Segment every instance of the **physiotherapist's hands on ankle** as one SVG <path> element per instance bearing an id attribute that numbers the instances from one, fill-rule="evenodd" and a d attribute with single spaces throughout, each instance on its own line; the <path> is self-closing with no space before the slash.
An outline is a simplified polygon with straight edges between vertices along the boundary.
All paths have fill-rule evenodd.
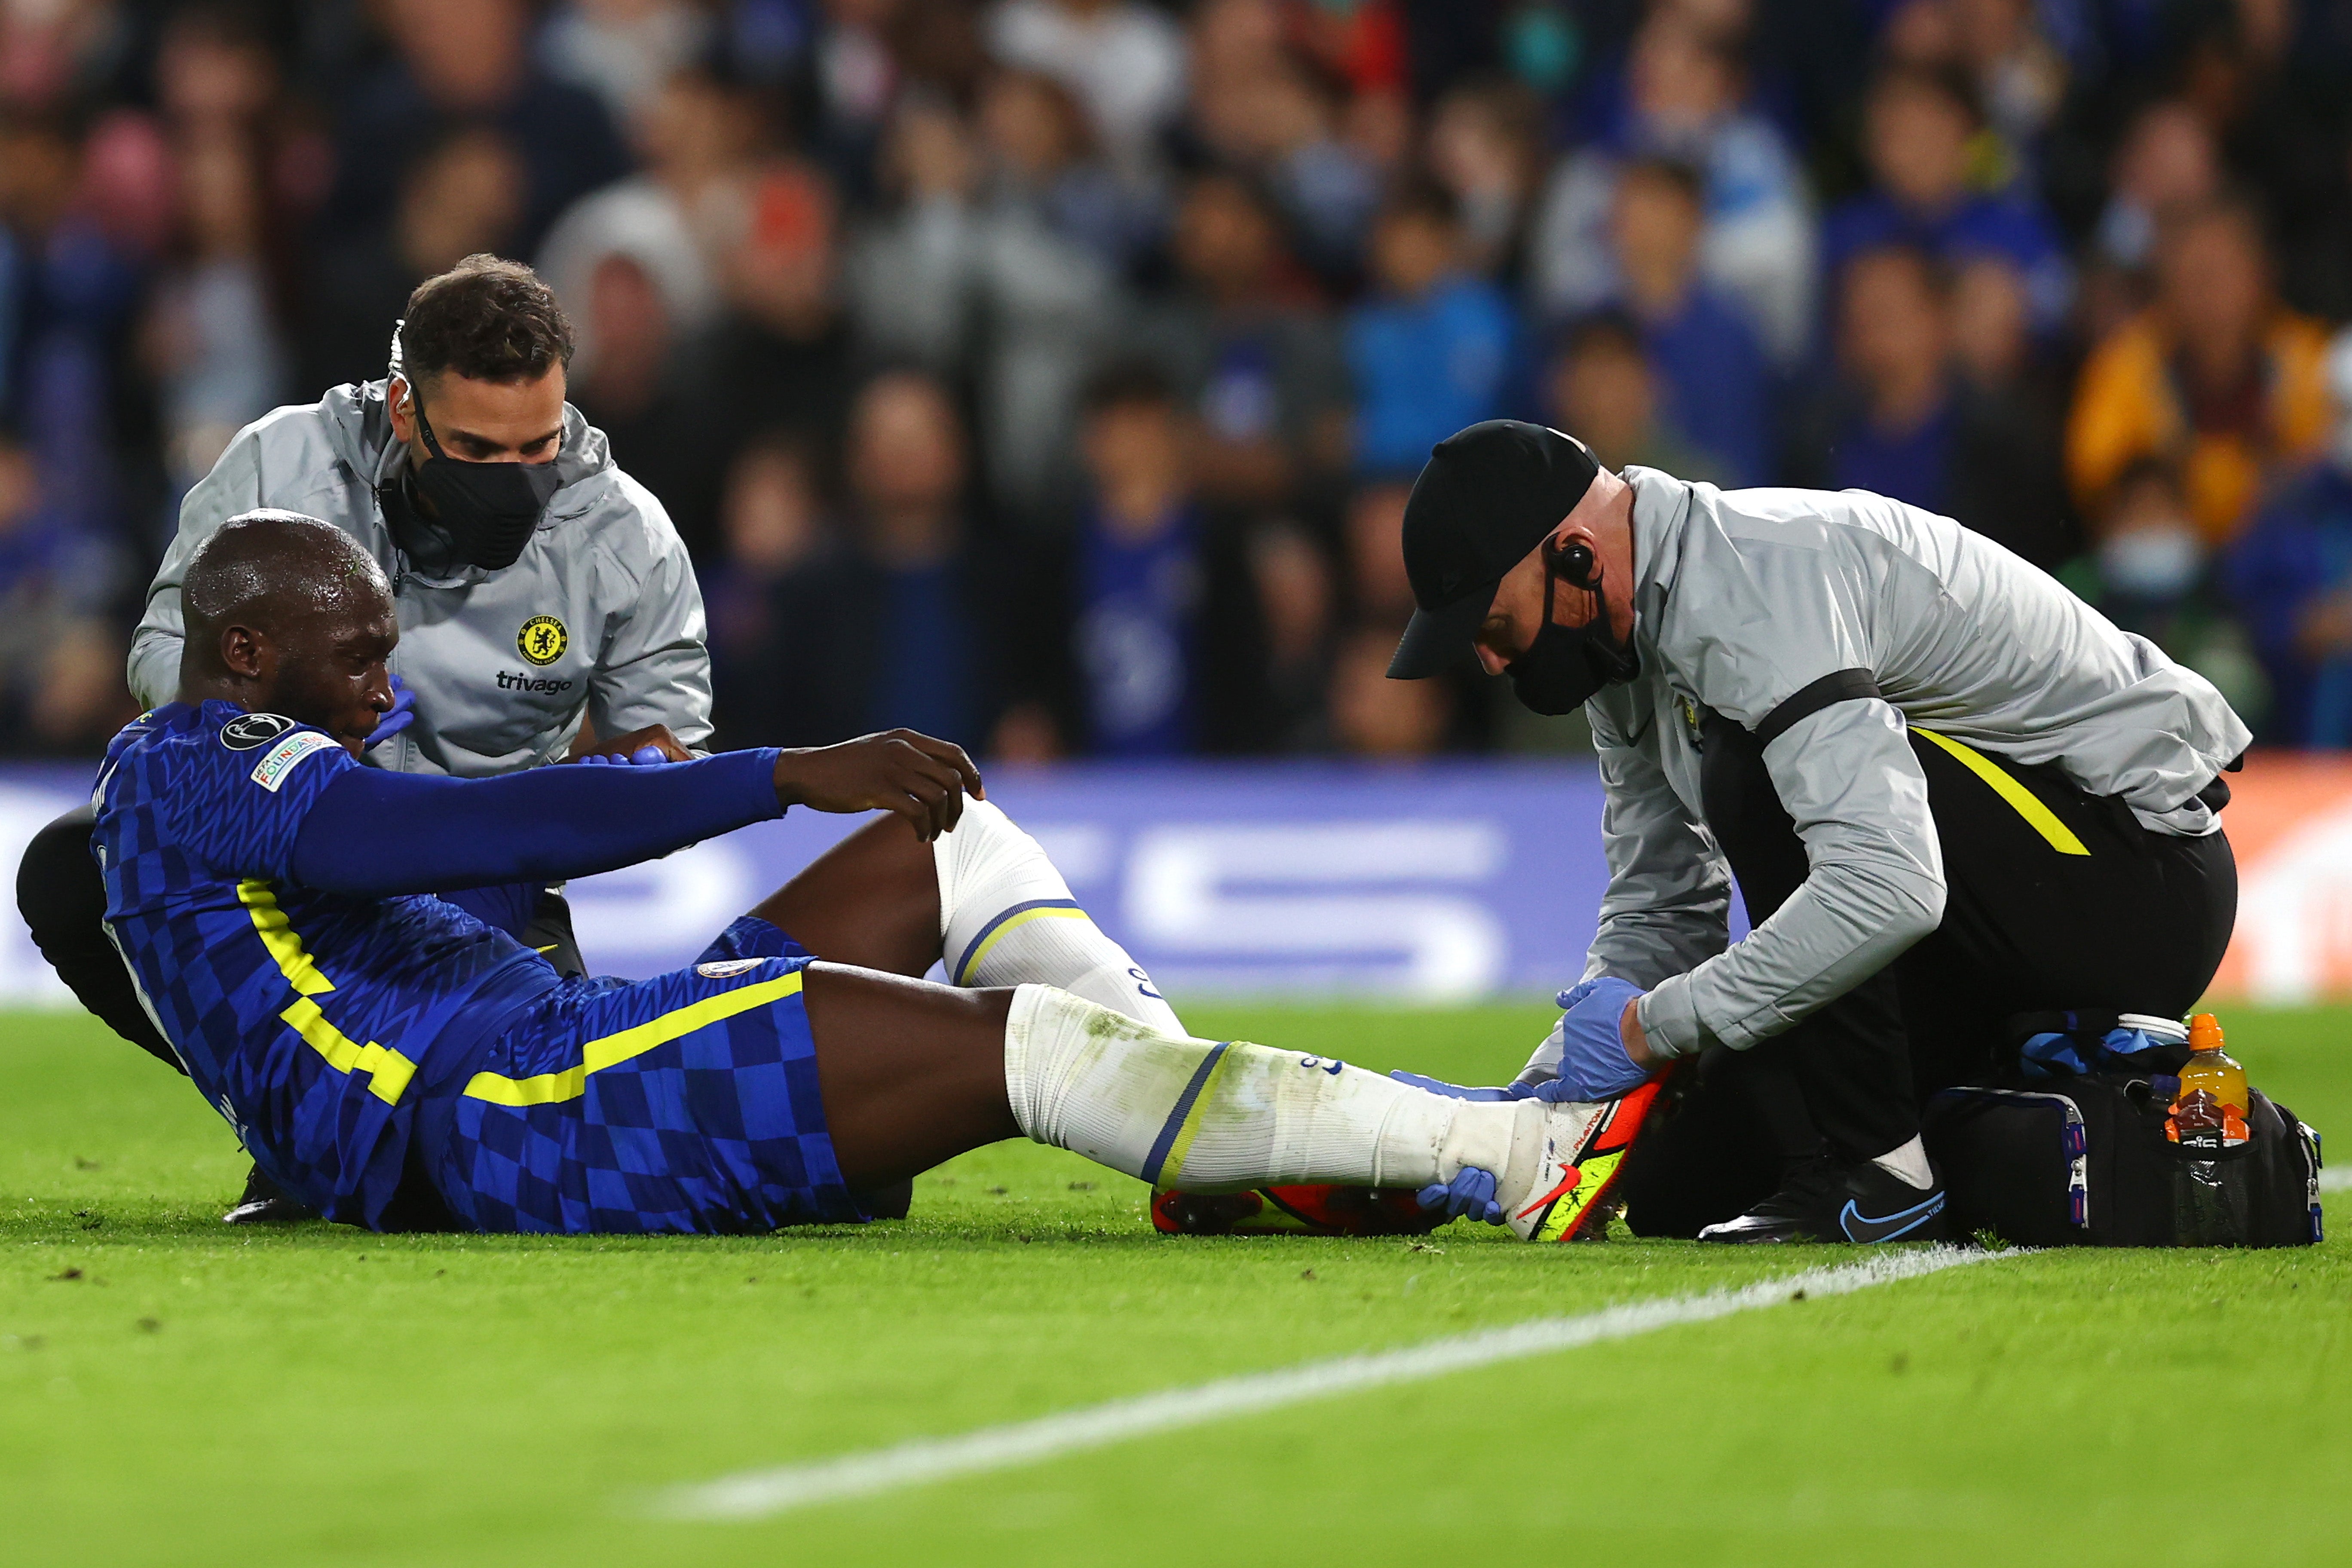
<path id="1" fill-rule="evenodd" d="M 921 838 L 928 842 L 952 829 L 961 816 L 964 795 L 985 799 L 981 775 L 961 746 L 906 730 L 891 730 L 826 747 L 783 750 L 773 771 L 778 800 L 833 814 L 887 809 L 907 818 Z"/>
<path id="2" fill-rule="evenodd" d="M 1628 1092 L 1646 1080 L 1656 1063 L 1642 1034 L 1637 1007 L 1643 990 L 1622 979 L 1602 977 L 1588 980 L 1559 994 L 1558 1001 L 1566 1009 L 1555 1032 L 1559 1044 L 1555 1079 L 1532 1086 L 1534 1097 L 1549 1101 L 1598 1101 Z"/>
<path id="3" fill-rule="evenodd" d="M 1425 1212 L 1444 1211 L 1447 1219 L 1469 1217 L 1491 1224 L 1501 1224 L 1505 1217 L 1496 1195 L 1497 1178 L 1494 1173 L 1474 1167 L 1464 1167 L 1450 1182 L 1425 1186 L 1416 1193 L 1416 1205 Z"/>
<path id="4" fill-rule="evenodd" d="M 1532 1097 L 1549 1102 L 1601 1100 L 1624 1093 L 1643 1083 L 1664 1060 L 1650 1050 L 1639 1022 L 1638 1003 L 1644 991 L 1628 982 L 1606 977 L 1583 982 L 1556 997 L 1566 1012 L 1518 1078 L 1508 1086 L 1470 1088 L 1402 1070 L 1391 1071 L 1391 1079 L 1449 1097 L 1483 1101 L 1514 1100 Z"/>

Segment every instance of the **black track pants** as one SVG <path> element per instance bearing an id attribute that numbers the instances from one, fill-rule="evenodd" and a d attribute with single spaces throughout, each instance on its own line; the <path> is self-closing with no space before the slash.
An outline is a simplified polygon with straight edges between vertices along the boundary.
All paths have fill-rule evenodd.
<path id="1" fill-rule="evenodd" d="M 2238 899 L 2235 863 L 2224 834 L 2188 839 L 2147 831 L 2119 801 L 2085 795 L 2054 767 L 2018 767 L 1915 730 L 1910 742 L 1925 773 L 1948 889 L 1941 926 L 1889 965 L 1790 1029 L 1744 1052 L 1714 1049 L 1701 1058 L 1679 1110 L 1643 1142 L 1625 1174 L 1630 1222 L 1643 1234 L 1683 1235 L 1740 1212 L 1773 1189 L 1788 1162 L 1826 1151 L 1844 1158 L 1870 1158 L 1916 1136 L 1920 1105 L 1937 1089 L 1990 1073 L 2011 1045 L 2006 1021 L 2018 1014 L 2070 1008 L 2179 1016 L 2205 992 L 2228 944 Z M 1797 889 L 1810 870 L 1803 846 L 1769 777 L 1754 736 L 1717 717 L 1706 727 L 1702 777 L 1706 819 L 1733 869 L 1752 923 L 1760 924 Z"/>
<path id="2" fill-rule="evenodd" d="M 106 898 L 102 877 L 90 849 L 95 807 L 85 805 L 54 820 L 36 835 L 20 863 L 17 883 L 18 908 L 39 950 L 84 1005 L 122 1037 L 178 1070 L 184 1070 L 141 1004 L 129 973 L 103 925 Z"/>

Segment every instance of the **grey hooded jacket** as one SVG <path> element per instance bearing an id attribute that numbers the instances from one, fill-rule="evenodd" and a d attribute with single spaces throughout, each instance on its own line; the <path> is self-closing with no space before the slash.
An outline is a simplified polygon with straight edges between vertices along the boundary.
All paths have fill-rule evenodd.
<path id="1" fill-rule="evenodd" d="M 495 574 L 468 567 L 443 578 L 421 575 L 394 544 L 376 492 L 406 468 L 407 450 L 393 439 L 383 380 L 333 388 L 316 405 L 282 406 L 241 431 L 182 503 L 180 528 L 152 584 L 129 658 L 129 687 L 146 706 L 171 700 L 178 686 L 183 629 L 180 585 L 194 549 L 228 517 L 265 505 L 306 513 L 346 530 L 376 557 L 393 583 L 401 637 L 391 665 L 416 693 L 415 722 L 368 755 L 378 765 L 412 772 L 484 777 L 546 763 L 564 755 L 584 714 L 601 736 L 663 723 L 688 747 L 703 748 L 710 733 L 710 684 L 703 605 L 688 554 L 659 500 L 612 463 L 604 437 L 567 404 L 557 466 L 562 483 L 517 563 Z"/>
<path id="2" fill-rule="evenodd" d="M 2250 732 L 2212 686 L 2141 637 L 2121 631 L 2042 572 L 1950 520 L 1865 491 L 1720 490 L 1636 467 L 1624 473 L 1633 489 L 1636 679 L 1606 689 L 1588 704 L 1605 789 L 1603 835 L 1611 878 L 1584 975 L 1613 975 L 1648 989 L 1638 1016 L 1653 1047 L 1683 1055 L 1717 1042 L 1743 1048 L 1785 1029 L 1883 967 L 1940 923 L 1946 884 L 1924 776 L 1905 733 L 1914 724 L 2021 764 L 2054 764 L 2090 795 L 2120 796 L 2152 830 L 2195 837 L 2221 826 L 2197 794 L 2247 747 Z M 1884 697 L 1838 701 L 1798 721 L 1764 747 L 1763 762 L 1806 845 L 1811 872 L 1805 884 L 1743 942 L 1727 946 L 1730 875 L 1701 812 L 1698 721 L 1709 710 L 1754 731 L 1789 697 L 1823 677 L 1851 669 L 1868 670 Z M 1526 1076 L 1549 1077 L 1542 1050 Z"/>

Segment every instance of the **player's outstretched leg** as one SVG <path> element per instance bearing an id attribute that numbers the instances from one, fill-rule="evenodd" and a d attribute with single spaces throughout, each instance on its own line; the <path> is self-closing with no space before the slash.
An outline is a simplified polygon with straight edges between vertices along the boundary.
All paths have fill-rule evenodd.
<path id="1" fill-rule="evenodd" d="M 494 1044 L 479 1072 L 418 1110 L 419 1154 L 454 1220 L 487 1231 L 737 1232 L 873 1212 L 856 1194 L 916 1174 L 970 1149 L 1021 1133 L 1150 1182 L 1210 1194 L 1314 1182 L 1417 1190 L 1433 1207 L 1501 1221 L 1539 1240 L 1612 1107 L 1451 1099 L 1327 1059 L 1245 1044 L 1171 1037 L 1050 986 L 968 990 L 807 959 L 754 957 L 706 963 L 628 986 L 570 988 L 552 994 Z"/>
<path id="2" fill-rule="evenodd" d="M 1577 1185 L 1576 1166 L 1607 1128 L 1613 1106 L 1472 1101 L 1440 1096 L 1337 1061 L 1240 1042 L 1210 1042 L 1171 1036 L 1049 986 L 968 994 L 819 963 L 809 968 L 805 1001 L 832 1143 L 845 1178 L 854 1185 L 914 1174 L 971 1146 L 1018 1132 L 1160 1185 L 1211 1194 L 1316 1182 L 1417 1190 L 1459 1212 L 1508 1222 L 1522 1237 L 1554 1239 L 1549 1221 Z"/>
<path id="3" fill-rule="evenodd" d="M 920 840 L 901 818 L 884 817 L 854 833 L 807 868 L 752 912 L 828 961 L 918 977 L 940 962 L 955 986 L 982 987 L 1033 983 L 1055 985 L 1167 1033 L 1182 1035 L 1182 1024 L 1139 965 L 1093 922 L 1037 842 L 988 800 L 967 799 L 958 826 L 930 845 Z"/>

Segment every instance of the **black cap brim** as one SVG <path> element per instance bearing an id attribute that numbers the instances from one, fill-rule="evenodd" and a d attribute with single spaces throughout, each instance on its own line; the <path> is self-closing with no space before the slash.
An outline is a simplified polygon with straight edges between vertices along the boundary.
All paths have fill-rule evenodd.
<path id="1" fill-rule="evenodd" d="M 1389 679 L 1415 679 L 1436 676 L 1458 662 L 1472 643 L 1490 607 L 1499 585 L 1499 579 L 1434 610 L 1420 609 L 1413 614 L 1387 669 Z"/>

